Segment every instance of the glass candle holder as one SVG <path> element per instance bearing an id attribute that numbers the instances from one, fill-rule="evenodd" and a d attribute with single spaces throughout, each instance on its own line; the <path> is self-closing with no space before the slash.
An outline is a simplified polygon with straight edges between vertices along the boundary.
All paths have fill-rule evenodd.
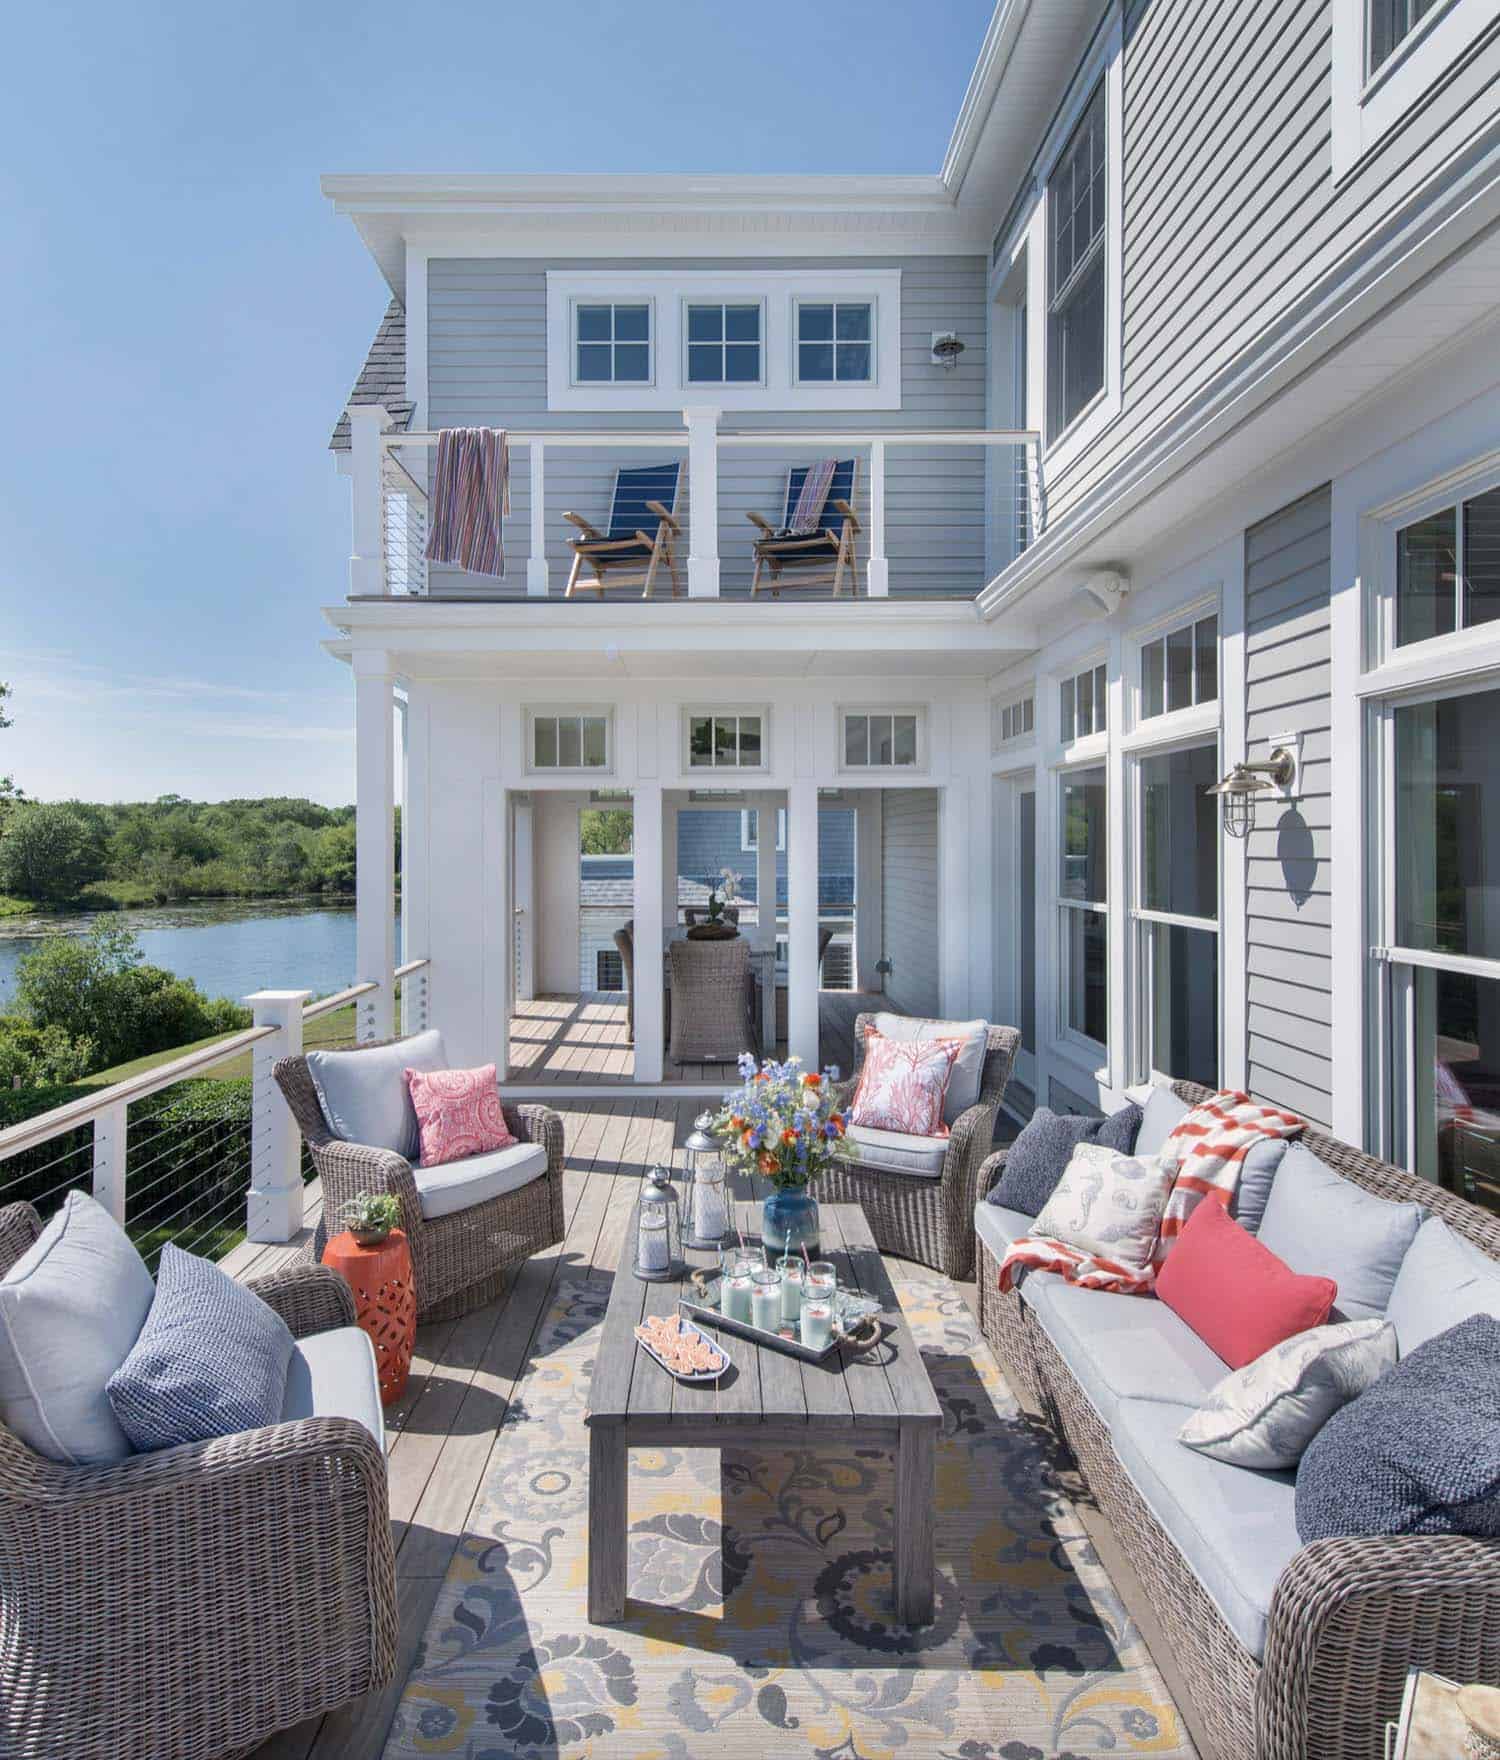
<path id="1" fill-rule="evenodd" d="M 801 1341 L 806 1348 L 819 1351 L 826 1350 L 832 1342 L 833 1320 L 833 1305 L 831 1300 L 809 1295 L 803 1302 L 800 1315 Z"/>
<path id="2" fill-rule="evenodd" d="M 754 1273 L 752 1283 L 750 1320 L 754 1325 L 768 1331 L 778 1330 L 781 1314 L 781 1277 L 779 1272 L 770 1268 L 764 1268 Z"/>
<path id="3" fill-rule="evenodd" d="M 781 1278 L 781 1318 L 783 1322 L 795 1324 L 799 1321 L 803 1297 L 804 1279 L 804 1264 L 800 1257 L 789 1255 L 778 1261 Z"/>
<path id="4" fill-rule="evenodd" d="M 805 1282 L 805 1299 L 819 1298 L 832 1303 L 837 1291 L 837 1280 L 836 1267 L 829 1261 L 813 1261 L 807 1270 Z"/>
<path id="5" fill-rule="evenodd" d="M 754 1281 L 748 1269 L 737 1261 L 721 1281 L 721 1311 L 727 1318 L 746 1323 L 751 1322 Z"/>

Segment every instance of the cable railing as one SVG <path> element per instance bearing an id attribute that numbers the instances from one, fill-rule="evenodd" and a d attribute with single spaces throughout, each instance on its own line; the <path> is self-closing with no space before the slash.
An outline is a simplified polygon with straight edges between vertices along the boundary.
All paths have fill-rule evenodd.
<path id="1" fill-rule="evenodd" d="M 124 1227 L 153 1271 L 166 1244 L 217 1260 L 242 1241 L 294 1241 L 303 1227 L 304 1187 L 313 1170 L 273 1076 L 275 1062 L 302 1049 L 307 1029 L 317 1023 L 316 1042 L 322 1049 L 368 1040 L 378 1031 L 377 1000 L 387 987 L 371 979 L 311 1002 L 306 991 L 262 992 L 249 998 L 254 1024 L 210 1044 L 0 1130 L 0 1205 L 29 1202 L 46 1220 L 74 1189 L 92 1194 Z M 428 961 L 414 958 L 396 969 L 388 985 L 404 1033 L 421 1031 L 428 1023 Z M 347 1034 L 329 1030 L 345 1012 L 350 1018 Z"/>

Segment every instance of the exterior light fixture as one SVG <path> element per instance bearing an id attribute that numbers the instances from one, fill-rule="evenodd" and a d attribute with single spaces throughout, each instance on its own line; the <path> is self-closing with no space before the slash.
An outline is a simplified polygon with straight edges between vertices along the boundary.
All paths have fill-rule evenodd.
<path id="1" fill-rule="evenodd" d="M 951 371 L 957 366 L 959 357 L 966 346 L 956 333 L 950 332 L 932 333 L 931 344 L 931 363 L 941 366 L 945 371 Z"/>
<path id="2" fill-rule="evenodd" d="M 1297 762 L 1295 753 L 1289 746 L 1277 744 L 1266 761 L 1236 763 L 1226 778 L 1206 791 L 1221 798 L 1224 829 L 1231 837 L 1244 838 L 1252 829 L 1256 800 L 1266 793 L 1285 793 L 1290 790 L 1296 774 Z"/>

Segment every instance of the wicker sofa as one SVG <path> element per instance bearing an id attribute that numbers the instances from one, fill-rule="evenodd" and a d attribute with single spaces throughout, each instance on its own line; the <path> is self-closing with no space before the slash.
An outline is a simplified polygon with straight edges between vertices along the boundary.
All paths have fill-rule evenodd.
<path id="1" fill-rule="evenodd" d="M 1254 1654 L 1226 1619 L 1227 1592 L 1212 1595 L 1139 1490 L 1128 1463 L 1144 1478 L 1136 1435 L 1145 1401 L 1121 1399 L 1113 1429 L 1083 1385 L 1078 1340 L 1053 1313 L 1044 1324 L 1037 1309 L 1050 1305 L 1045 1280 L 1032 1291 L 999 1292 L 996 1220 L 975 1211 L 982 1224 L 977 1286 L 982 1328 L 1017 1396 L 1062 1436 L 1125 1552 L 1164 1633 L 1220 1760 L 1378 1760 L 1384 1752 L 1384 1722 L 1398 1713 L 1407 1669 L 1423 1665 L 1460 1680 L 1500 1680 L 1500 1544 L 1462 1537 L 1321 1540 L 1294 1551 L 1272 1583 L 1263 1646 Z M 1500 1259 L 1500 1218 L 1309 1127 L 1298 1141 L 1343 1177 L 1382 1198 L 1419 1201 L 1492 1258 Z M 979 1175 L 980 1197 L 990 1189 L 1004 1165 L 1004 1150 L 989 1158 Z M 1070 1289 L 1070 1303 L 1141 1301 Z M 1177 1082 L 1172 1091 L 1188 1105 L 1208 1096 L 1204 1089 Z"/>
<path id="2" fill-rule="evenodd" d="M 373 1432 L 353 1416 L 312 1415 L 205 1443 L 186 1444 L 104 1465 L 70 1467 L 42 1457 L 0 1426 L 0 1754 L 23 1760 L 117 1760 L 128 1753 L 160 1760 L 211 1760 L 248 1753 L 274 1733 L 384 1686 L 394 1675 L 398 1617 L 384 1454 Z M 354 1298 L 337 1272 L 303 1263 L 251 1284 L 301 1341 L 354 1325 Z M 0 1208 L 0 1276 L 9 1270 L 38 1237 L 42 1223 L 30 1204 Z M 371 1363 L 369 1397 L 379 1411 Z"/>

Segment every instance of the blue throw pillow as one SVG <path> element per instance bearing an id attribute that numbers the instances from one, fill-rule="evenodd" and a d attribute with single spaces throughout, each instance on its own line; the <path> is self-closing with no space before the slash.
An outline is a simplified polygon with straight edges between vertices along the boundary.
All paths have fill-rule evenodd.
<path id="1" fill-rule="evenodd" d="M 1040 1106 L 1009 1148 L 1002 1174 L 987 1196 L 990 1203 L 1034 1217 L 1038 1215 L 1052 1195 L 1079 1142 L 1096 1142 L 1126 1155 L 1132 1152 L 1142 1115 L 1140 1108 L 1131 1104 L 1105 1117 L 1055 1114 L 1048 1108 Z"/>
<path id="2" fill-rule="evenodd" d="M 136 1343 L 107 1383 L 108 1397 L 118 1422 L 137 1451 L 150 1451 L 236 1433 L 279 1421 L 294 1341 L 283 1319 L 247 1286 L 236 1282 L 212 1263 L 167 1244 L 159 1264 L 155 1296 Z"/>
<path id="3" fill-rule="evenodd" d="M 1329 1419 L 1310 1444 L 1299 1465 L 1295 1493 L 1295 1524 L 1304 1543 L 1323 1538 L 1450 1533 L 1500 1539 L 1500 1321 L 1478 1314 L 1421 1345 Z"/>

